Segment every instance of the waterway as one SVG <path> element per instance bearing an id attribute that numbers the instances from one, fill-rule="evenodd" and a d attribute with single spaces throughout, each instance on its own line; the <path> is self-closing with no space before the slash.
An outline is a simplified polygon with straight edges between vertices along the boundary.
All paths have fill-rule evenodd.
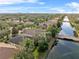
<path id="1" fill-rule="evenodd" d="M 51 51 L 49 53 L 47 59 L 79 59 L 79 43 L 74 42 L 70 41 L 60 40 L 58 38 L 58 42 L 57 45 L 53 47 Z M 62 29 L 59 34 L 60 35 L 74 36 L 74 32 L 72 27 L 67 16 L 65 16 L 65 18 L 63 20 L 61 27 Z"/>

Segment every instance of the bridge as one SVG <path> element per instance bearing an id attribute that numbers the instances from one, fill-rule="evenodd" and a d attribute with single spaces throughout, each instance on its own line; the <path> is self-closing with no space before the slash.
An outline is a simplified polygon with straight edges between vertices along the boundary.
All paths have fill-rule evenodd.
<path id="1" fill-rule="evenodd" d="M 62 21 L 65 22 L 70 22 L 68 21 Z"/>
<path id="2" fill-rule="evenodd" d="M 60 35 L 55 36 L 59 39 L 71 41 L 79 42 L 79 38 L 77 38 L 73 36 L 68 36 Z"/>

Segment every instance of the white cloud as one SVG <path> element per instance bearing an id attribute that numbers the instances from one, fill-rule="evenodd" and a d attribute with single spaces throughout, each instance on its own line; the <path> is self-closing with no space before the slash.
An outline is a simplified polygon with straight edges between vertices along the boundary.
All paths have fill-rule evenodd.
<path id="1" fill-rule="evenodd" d="M 46 3 L 44 2 L 40 2 L 37 4 L 43 5 Z"/>
<path id="2" fill-rule="evenodd" d="M 35 3 L 42 4 L 46 4 L 43 2 L 39 2 L 39 0 L 0 0 L 0 4 L 10 4 L 23 3 Z"/>
<path id="3" fill-rule="evenodd" d="M 58 8 L 50 8 L 49 10 L 53 13 L 64 13 L 66 11 L 64 9 Z"/>
<path id="4" fill-rule="evenodd" d="M 66 6 L 68 6 L 72 8 L 79 8 L 79 3 L 75 2 L 70 2 L 72 3 L 67 3 Z"/>
<path id="5" fill-rule="evenodd" d="M 74 11 L 73 12 L 69 10 L 68 12 L 66 9 L 63 8 L 52 8 L 52 7 L 27 7 L 27 8 L 23 7 L 20 6 L 20 7 L 9 7 L 8 9 L 7 7 L 0 8 L 0 13 L 76 13 L 76 12 L 79 13 L 79 11 Z M 39 10 L 34 10 L 39 8 Z M 40 10 L 40 9 L 43 9 L 43 10 Z M 44 10 L 45 9 L 45 10 Z"/>
<path id="6" fill-rule="evenodd" d="M 33 3 L 38 2 L 38 0 L 24 0 L 24 1 Z"/>
<path id="7" fill-rule="evenodd" d="M 0 0 L 0 4 L 12 4 L 20 2 L 18 3 L 23 2 L 25 1 L 22 0 Z"/>
<path id="8" fill-rule="evenodd" d="M 12 10 L 0 10 L 1 12 L 0 13 L 20 13 L 20 12 Z"/>
<path id="9" fill-rule="evenodd" d="M 79 13 L 79 11 L 75 11 L 69 10 L 69 11 L 63 8 L 50 8 L 49 11 L 50 9 L 51 13 L 66 13 L 70 14 Z"/>
<path id="10" fill-rule="evenodd" d="M 72 3 L 67 3 L 66 6 L 70 8 L 72 11 L 73 12 L 77 13 L 78 11 L 79 13 L 79 3 L 77 2 L 70 2 Z"/>
<path id="11" fill-rule="evenodd" d="M 45 12 L 44 10 L 42 11 L 32 11 L 29 13 L 65 13 L 66 11 L 64 9 L 58 8 L 46 7 L 38 7 L 41 8 L 46 8 Z"/>
<path id="12" fill-rule="evenodd" d="M 30 8 L 20 7 L 12 7 L 6 8 L 8 7 L 2 7 L 4 8 L 0 8 L 0 13 L 25 13 L 22 11 L 27 10 Z"/>

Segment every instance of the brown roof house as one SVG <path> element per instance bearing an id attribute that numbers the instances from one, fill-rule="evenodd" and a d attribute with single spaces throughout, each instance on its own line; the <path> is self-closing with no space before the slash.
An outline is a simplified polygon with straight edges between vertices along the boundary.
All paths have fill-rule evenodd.
<path id="1" fill-rule="evenodd" d="M 45 22 L 39 24 L 40 27 L 45 28 L 46 28 L 51 25 L 55 25 L 57 22 L 57 20 L 49 20 Z"/>
<path id="2" fill-rule="evenodd" d="M 23 29 L 21 35 L 22 35 L 26 37 L 31 37 L 31 38 L 36 36 L 40 34 L 46 32 L 44 30 L 38 29 Z"/>

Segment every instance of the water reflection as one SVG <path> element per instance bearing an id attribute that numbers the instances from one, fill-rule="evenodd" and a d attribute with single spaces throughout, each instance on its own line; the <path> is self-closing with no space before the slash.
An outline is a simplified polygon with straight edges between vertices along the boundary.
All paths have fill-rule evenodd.
<path id="1" fill-rule="evenodd" d="M 75 42 L 62 40 L 59 40 L 56 46 L 54 46 L 54 49 L 53 47 L 49 54 L 47 59 L 78 59 L 79 57 L 79 44 Z M 69 24 L 69 20 L 67 16 L 64 18 L 65 20 L 64 19 L 61 27 L 62 29 L 59 34 L 59 35 L 63 35 L 74 36 L 74 34 L 73 29 L 70 23 Z M 67 22 L 66 20 L 67 18 Z"/>
<path id="2" fill-rule="evenodd" d="M 65 17 L 63 23 L 62 21 L 61 29 L 62 29 L 59 34 L 59 35 L 63 35 L 74 36 L 74 32 L 72 27 L 69 21 L 68 17 Z"/>
<path id="3" fill-rule="evenodd" d="M 56 44 L 58 45 L 54 47 L 49 54 L 48 58 L 46 59 L 78 59 L 79 57 L 79 44 L 74 42 L 69 41 L 59 40 L 58 44 Z"/>

